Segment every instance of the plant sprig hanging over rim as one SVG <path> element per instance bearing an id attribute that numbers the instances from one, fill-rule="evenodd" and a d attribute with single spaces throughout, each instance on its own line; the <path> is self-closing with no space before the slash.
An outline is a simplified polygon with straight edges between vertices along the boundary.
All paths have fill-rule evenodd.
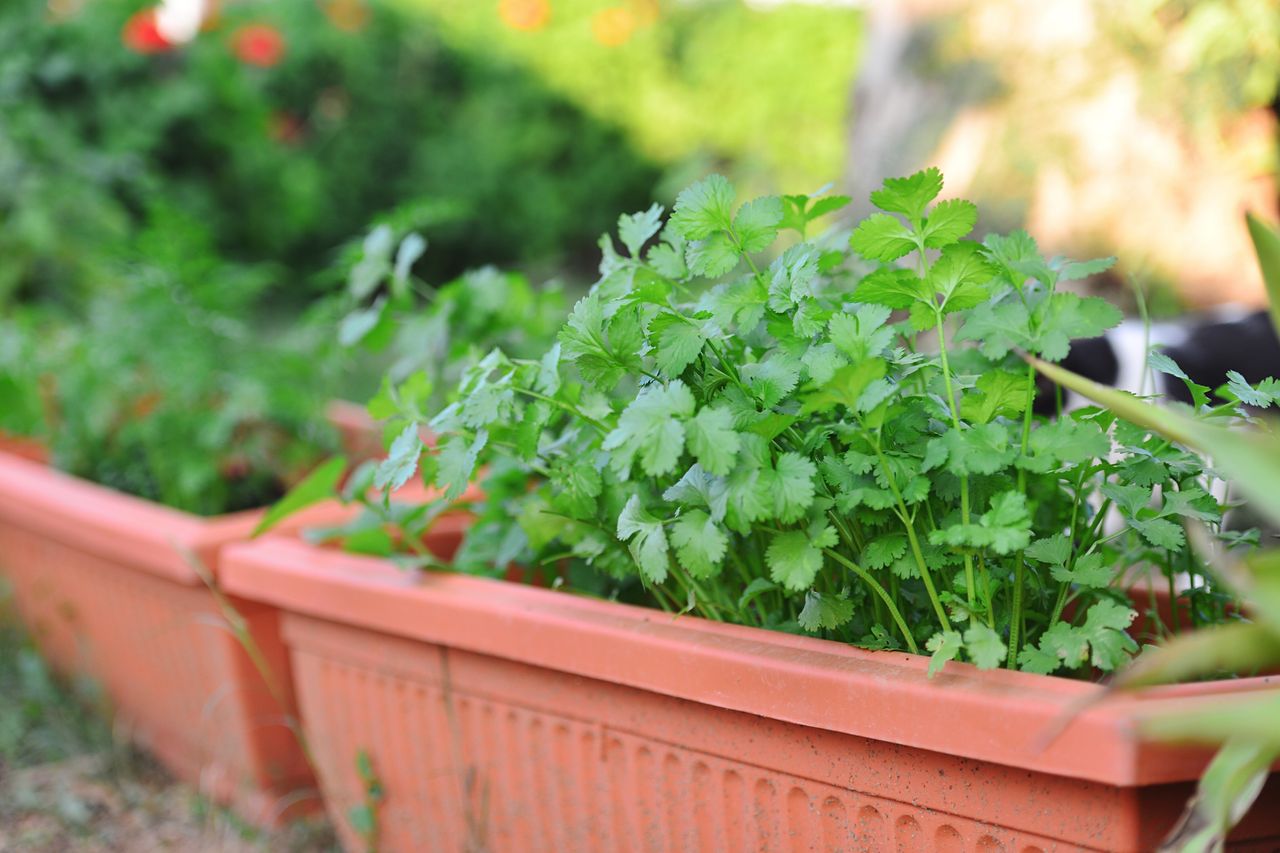
<path id="1" fill-rule="evenodd" d="M 1139 614 L 1123 590 L 1135 566 L 1160 574 L 1190 573 L 1193 588 L 1183 594 L 1194 622 L 1221 620 L 1228 609 L 1186 547 L 1179 519 L 1196 518 L 1219 530 L 1223 508 L 1209 492 L 1213 475 L 1200 457 L 1094 407 L 1047 420 L 1033 415 L 1034 373 L 1018 352 L 1061 361 L 1072 339 L 1099 335 L 1122 318 L 1107 302 L 1059 290 L 1058 284 L 1106 269 L 1111 259 L 1081 263 L 1044 258 L 1025 231 L 966 241 L 978 214 L 967 200 L 938 201 L 943 176 L 933 168 L 886 183 L 871 199 L 881 211 L 860 222 L 846 244 L 831 235 L 805 240 L 811 223 L 849 200 L 818 195 L 758 198 L 739 205 L 729 181 L 714 175 L 683 191 L 664 227 L 660 206 L 619 218 L 622 253 L 606 236 L 600 279 L 574 308 L 556 343 L 539 359 L 517 359 L 495 350 L 467 370 L 450 404 L 429 421 L 440 441 L 427 450 L 410 412 L 377 481 L 392 490 L 416 473 L 456 500 L 484 465 L 486 499 L 456 565 L 466 570 L 496 572 L 514 563 L 568 565 L 560 580 L 594 589 L 589 576 L 639 583 L 660 606 L 742 624 L 814 633 L 875 648 L 929 649 L 936 668 L 952 658 L 1043 673 L 1111 671 L 1138 648 L 1127 631 Z M 1180 627 L 1162 622 L 1154 606 L 1145 614 L 1147 634 L 1155 638 Z M 1101 522 L 1114 507 L 1128 525 L 1112 533 Z M 1212 408 L 1203 403 L 1201 417 L 1234 417 L 1235 406 Z M 791 243 L 765 259 L 783 231 Z"/>

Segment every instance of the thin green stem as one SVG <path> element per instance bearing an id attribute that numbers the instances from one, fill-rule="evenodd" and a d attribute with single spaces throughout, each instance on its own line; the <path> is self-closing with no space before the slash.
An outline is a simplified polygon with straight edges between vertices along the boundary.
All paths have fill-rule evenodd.
<path id="1" fill-rule="evenodd" d="M 824 549 L 825 554 L 851 571 L 867 584 L 885 604 L 911 652 L 919 655 L 919 649 L 894 601 L 880 583 L 864 569 L 852 561 L 832 549 Z"/>
<path id="2" fill-rule="evenodd" d="M 1012 610 L 1010 619 L 1007 668 L 1016 669 L 1023 615 L 1026 561 L 1024 551 L 1019 551 L 1015 558 L 1015 574 L 1012 598 Z M 1025 457 L 1028 451 L 1035 392 L 1035 367 L 1029 363 L 1026 378 L 1026 394 L 1020 446 L 1020 454 Z M 1026 491 L 1026 468 L 1019 466 L 1017 475 L 1018 491 L 1025 495 Z"/>

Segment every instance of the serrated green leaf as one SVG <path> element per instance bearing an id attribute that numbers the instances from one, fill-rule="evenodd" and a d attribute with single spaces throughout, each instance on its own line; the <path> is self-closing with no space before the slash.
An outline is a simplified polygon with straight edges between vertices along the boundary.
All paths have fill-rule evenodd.
<path id="1" fill-rule="evenodd" d="M 999 635 L 988 624 L 976 623 L 964 631 L 964 645 L 968 658 L 980 669 L 996 669 L 1004 662 L 1007 652 L 1006 645 Z"/>
<path id="2" fill-rule="evenodd" d="M 743 253 L 752 254 L 762 251 L 770 245 L 776 237 L 783 218 L 783 209 L 781 199 L 772 195 L 755 199 L 743 205 L 739 210 L 733 220 L 733 229 Z"/>
<path id="3" fill-rule="evenodd" d="M 937 633 L 927 642 L 926 647 L 932 653 L 927 673 L 930 679 L 942 670 L 946 663 L 955 659 L 962 650 L 964 645 L 962 636 L 958 631 L 948 630 Z"/>
<path id="4" fill-rule="evenodd" d="M 408 423 L 392 443 L 387 458 L 380 463 L 375 474 L 374 485 L 377 489 L 385 491 L 394 491 L 402 487 L 414 474 L 417 469 L 418 459 L 424 448 L 420 436 L 421 426 L 416 423 Z"/>
<path id="5" fill-rule="evenodd" d="M 865 566 L 874 569 L 881 569 L 887 567 L 904 555 L 907 549 L 907 540 L 905 534 L 898 533 L 883 535 L 869 542 L 863 551 L 861 559 Z"/>
<path id="6" fill-rule="evenodd" d="M 660 584 L 666 580 L 669 567 L 668 542 L 663 524 L 643 507 L 638 495 L 632 495 L 619 515 L 617 523 L 617 536 L 619 540 L 627 543 L 633 557 L 643 576 L 651 583 Z"/>
<path id="7" fill-rule="evenodd" d="M 671 528 L 670 539 L 675 548 L 679 562 L 693 577 L 700 579 L 710 578 L 718 572 L 728 546 L 728 536 L 703 510 L 688 510 L 678 518 Z"/>
<path id="8" fill-rule="evenodd" d="M 742 255 L 726 232 L 715 232 L 706 238 L 689 243 L 686 250 L 686 260 L 689 270 L 694 274 L 710 278 L 717 278 L 731 272 L 738 264 Z"/>
<path id="9" fill-rule="evenodd" d="M 771 578 L 789 590 L 798 592 L 809 589 L 823 564 L 822 548 L 834 545 L 835 532 L 829 527 L 824 527 L 816 540 L 812 540 L 806 531 L 788 531 L 774 536 L 766 552 L 766 561 L 770 569 Z"/>
<path id="10" fill-rule="evenodd" d="M 885 267 L 877 270 L 864 277 L 857 285 L 853 295 L 855 300 L 862 303 L 882 305 L 897 310 L 910 308 L 916 301 L 927 300 L 929 292 L 924 282 L 909 270 Z"/>
<path id="11" fill-rule="evenodd" d="M 654 203 L 647 210 L 631 214 L 624 214 L 619 218 L 618 225 L 619 236 L 631 257 L 638 258 L 644 244 L 660 231 L 663 209 L 661 205 Z"/>
<path id="12" fill-rule="evenodd" d="M 969 233 L 977 222 L 977 208 L 973 203 L 964 200 L 954 199 L 940 202 L 930 212 L 923 225 L 922 232 L 926 248 L 940 248 L 956 242 Z"/>
<path id="13" fill-rule="evenodd" d="M 822 629 L 836 629 L 853 619 L 854 605 L 846 597 L 810 591 L 806 593 L 804 606 L 798 618 L 801 627 L 808 631 L 815 632 Z"/>
<path id="14" fill-rule="evenodd" d="M 892 178 L 886 179 L 882 188 L 871 193 L 871 203 L 883 211 L 901 214 L 913 220 L 923 217 L 925 208 L 941 191 L 943 184 L 942 173 L 935 167 L 931 167 L 904 178 Z"/>
<path id="15" fill-rule="evenodd" d="M 687 437 L 690 451 L 708 473 L 725 476 L 732 469 L 741 441 L 740 437 L 733 427 L 733 417 L 727 408 L 719 405 L 702 408 L 687 425 Z"/>
<path id="16" fill-rule="evenodd" d="M 860 255 L 868 260 L 890 262 L 902 257 L 915 249 L 916 245 L 909 229 L 898 219 L 888 214 L 880 213 L 866 218 L 859 224 L 850 237 L 850 246 Z"/>
<path id="17" fill-rule="evenodd" d="M 976 389 L 963 395 L 960 401 L 960 414 L 966 421 L 979 424 L 987 423 L 997 416 L 1012 418 L 1024 412 L 1027 401 L 1027 378 L 1023 375 L 1001 370 L 993 370 L 982 374 L 977 380 Z"/>
<path id="18" fill-rule="evenodd" d="M 454 500 L 461 496 L 468 486 L 476 465 L 480 453 L 487 444 L 488 432 L 481 429 L 470 444 L 460 435 L 451 436 L 440 443 L 437 455 L 438 465 L 436 480 L 437 485 L 445 489 L 445 499 Z"/>
<path id="19" fill-rule="evenodd" d="M 695 401 L 687 386 L 679 380 L 673 380 L 665 386 L 655 384 L 644 387 L 618 418 L 617 425 L 604 439 L 603 448 L 613 452 L 609 466 L 626 480 L 635 458 L 639 457 L 641 467 L 649 476 L 660 476 L 674 469 L 684 449 L 685 435 L 684 421 L 694 414 Z"/>
<path id="20" fill-rule="evenodd" d="M 678 195 L 671 218 L 672 223 L 688 240 L 704 240 L 715 232 L 727 230 L 731 227 L 735 192 L 729 181 L 719 174 L 713 174 L 689 187 Z"/>
<path id="21" fill-rule="evenodd" d="M 653 356 L 658 367 L 667 376 L 678 377 L 699 355 L 706 341 L 706 333 L 702 325 L 670 314 L 662 314 L 655 318 L 651 326 L 651 333 L 654 337 L 654 349 Z"/>

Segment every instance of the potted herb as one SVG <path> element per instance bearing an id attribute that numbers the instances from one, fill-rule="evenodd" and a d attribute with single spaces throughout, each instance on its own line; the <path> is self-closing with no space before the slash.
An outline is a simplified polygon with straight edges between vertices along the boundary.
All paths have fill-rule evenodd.
<path id="1" fill-rule="evenodd" d="M 37 401 L 49 467 L 0 451 L 0 573 L 11 583 L 19 611 L 52 663 L 63 673 L 99 681 L 125 729 L 181 776 L 218 800 L 235 802 L 250 821 L 272 823 L 298 804 L 285 798 L 312 787 L 310 770 L 287 723 L 293 713 L 286 656 L 273 608 L 241 601 L 230 602 L 242 620 L 233 633 L 222 623 L 226 602 L 215 592 L 221 547 L 246 536 L 263 520 L 263 510 L 332 451 L 332 440 L 322 420 L 323 362 L 310 342 L 263 336 L 240 321 L 264 280 L 260 272 L 212 262 L 178 230 L 153 237 L 79 317 L 33 325 L 25 359 L 1 381 L 15 396 Z M 321 466 L 318 476 L 333 477 L 343 465 L 340 459 Z M 257 663 L 268 663 L 278 676 L 275 684 L 258 672 Z M 332 517 L 332 510 L 313 510 L 312 520 Z"/>
<path id="2" fill-rule="evenodd" d="M 888 182 L 871 199 L 880 210 L 844 236 L 807 237 L 813 220 L 847 200 L 802 195 L 737 203 L 728 181 L 714 176 L 682 192 L 664 228 L 659 207 L 619 220 L 623 255 L 607 240 L 600 278 L 541 359 L 492 352 L 464 374 L 454 399 L 428 422 L 439 438 L 428 450 L 417 437 L 425 415 L 415 404 L 397 408 L 402 428 L 375 477 L 392 490 L 419 473 L 442 493 L 433 503 L 384 515 L 383 523 L 440 513 L 484 470 L 484 499 L 451 564 L 467 574 L 502 574 L 514 562 L 583 597 L 452 574 L 405 575 L 369 559 L 274 540 L 231 550 L 226 569 L 231 589 L 284 608 L 301 702 L 331 806 L 363 803 L 354 756 L 365 749 L 387 792 L 378 831 L 392 849 L 540 840 L 557 849 L 593 848 L 638 835 L 659 845 L 758 846 L 789 838 L 820 846 L 1146 849 L 1175 818 L 1204 755 L 1143 744 L 1135 732 L 1142 717 L 1175 704 L 1250 688 L 1250 680 L 1184 687 L 1090 708 L 1047 745 L 1050 725 L 1103 691 L 1089 679 L 1123 665 L 1145 640 L 1232 618 L 1233 606 L 1187 547 L 1180 522 L 1195 518 L 1228 545 L 1248 547 L 1250 537 L 1224 530 L 1213 469 L 1186 447 L 1098 408 L 1035 417 L 1035 369 L 1022 356 L 1062 360 L 1073 338 L 1097 335 L 1121 319 L 1112 306 L 1061 287 L 1110 265 L 1043 258 L 1025 232 L 966 241 L 977 215 L 968 201 L 937 201 L 943 178 L 931 170 Z M 1235 403 L 1214 407 L 1196 385 L 1201 419 L 1235 418 Z M 443 558 L 458 545 L 456 534 L 429 540 Z M 784 231 L 791 235 L 770 262 L 765 254 Z M 424 764 L 396 746 L 421 743 Z M 1160 608 L 1156 589 L 1168 589 L 1175 606 Z"/>

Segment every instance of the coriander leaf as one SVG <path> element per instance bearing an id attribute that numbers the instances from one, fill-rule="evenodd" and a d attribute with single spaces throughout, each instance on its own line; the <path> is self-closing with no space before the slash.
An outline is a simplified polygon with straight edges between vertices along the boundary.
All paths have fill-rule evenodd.
<path id="1" fill-rule="evenodd" d="M 1020 301 L 1007 301 L 994 305 L 988 302 L 977 306 L 971 311 L 955 338 L 959 341 L 968 340 L 979 342 L 982 354 L 992 360 L 1002 359 L 1015 347 L 1027 349 L 1031 347 L 1032 333 L 1030 326 L 1030 316 L 1025 305 Z"/>
<path id="2" fill-rule="evenodd" d="M 819 388 L 804 395 L 801 414 L 805 415 L 815 412 L 826 411 L 837 405 L 842 405 L 851 411 L 858 411 L 860 400 L 863 394 L 875 380 L 883 378 L 887 369 L 887 363 L 881 358 L 867 358 L 861 361 L 838 368 L 829 381 Z"/>
<path id="3" fill-rule="evenodd" d="M 894 309 L 909 309 L 915 302 L 928 299 L 925 283 L 909 270 L 885 267 L 870 273 L 859 282 L 854 291 L 853 298 L 861 303 L 882 305 Z"/>
<path id="4" fill-rule="evenodd" d="M 806 593 L 805 603 L 798 619 L 801 626 L 808 631 L 815 632 L 821 629 L 836 629 L 852 619 L 854 607 L 852 602 L 845 597 L 811 591 Z"/>
<path id="5" fill-rule="evenodd" d="M 618 223 L 619 236 L 631 257 L 638 258 L 644 244 L 658 232 L 661 227 L 662 206 L 655 202 L 645 211 L 620 216 Z"/>
<path id="6" fill-rule="evenodd" d="M 738 608 L 743 611 L 748 604 L 756 598 L 765 593 L 777 589 L 777 585 L 768 579 L 764 578 L 755 578 L 747 586 L 744 590 L 738 601 Z"/>
<path id="7" fill-rule="evenodd" d="M 1078 262 L 1071 261 L 1063 263 L 1058 272 L 1058 278 L 1063 281 L 1078 280 L 1099 274 L 1111 268 L 1116 262 L 1116 257 L 1107 257 Z"/>
<path id="8" fill-rule="evenodd" d="M 965 649 L 970 660 L 980 669 L 996 669 L 1005 661 L 1007 648 L 1000 636 L 988 625 L 981 623 L 975 623 L 964 632 Z"/>
<path id="9" fill-rule="evenodd" d="M 976 223 L 977 217 L 977 208 L 973 203 L 964 200 L 954 199 L 940 202 L 933 209 L 924 222 L 922 233 L 925 245 L 929 248 L 939 248 L 955 243 L 971 231 Z"/>
<path id="10" fill-rule="evenodd" d="M 702 324 L 689 321 L 683 317 L 664 313 L 654 318 L 650 327 L 654 350 L 653 355 L 659 370 L 671 377 L 678 377 L 698 357 L 706 341 L 706 332 Z"/>
<path id="11" fill-rule="evenodd" d="M 487 443 L 488 433 L 481 429 L 476 435 L 474 440 L 469 446 L 464 436 L 458 435 L 451 436 L 440 443 L 437 456 L 439 465 L 436 477 L 436 484 L 445 490 L 446 500 L 454 500 L 461 496 L 468 486 L 480 453 Z"/>
<path id="12" fill-rule="evenodd" d="M 871 541 L 862 552 L 862 560 L 865 565 L 873 569 L 883 569 L 906 554 L 907 540 L 904 533 L 883 535 Z"/>
<path id="13" fill-rule="evenodd" d="M 1101 336 L 1105 331 L 1120 324 L 1123 319 L 1122 313 L 1107 301 L 1097 297 L 1081 297 L 1073 293 L 1061 292 L 1051 294 L 1037 309 L 1039 330 L 1029 348 L 1040 353 L 1045 360 L 1054 362 L 1063 360 L 1068 354 L 1071 340 Z"/>
<path id="14" fill-rule="evenodd" d="M 1025 557 L 1044 563 L 1061 566 L 1065 564 L 1071 553 L 1071 544 L 1065 534 L 1057 534 L 1047 538 L 1038 539 L 1025 549 Z"/>
<path id="15" fill-rule="evenodd" d="M 759 252 L 768 247 L 776 237 L 784 214 L 781 199 L 772 195 L 755 199 L 743 205 L 733 219 L 733 230 L 743 254 L 751 254 Z"/>
<path id="16" fill-rule="evenodd" d="M 672 380 L 667 386 L 651 385 L 645 387 L 618 417 L 617 426 L 605 437 L 602 448 L 615 452 L 610 461 L 611 468 L 626 480 L 634 459 L 639 456 L 642 470 L 650 476 L 659 476 L 673 470 L 684 448 L 685 434 L 684 421 L 693 414 L 695 402 L 691 393 L 681 380 Z"/>
<path id="17" fill-rule="evenodd" d="M 702 506 L 709 510 L 713 521 L 718 523 L 724 520 L 727 508 L 728 494 L 728 485 L 723 477 L 714 476 L 703 469 L 701 465 L 695 463 L 678 482 L 663 492 L 663 500 L 681 502 L 694 506 Z"/>
<path id="18" fill-rule="evenodd" d="M 1182 527 L 1176 523 L 1163 518 L 1153 518 L 1147 519 L 1129 518 L 1129 526 L 1138 532 L 1149 542 L 1153 545 L 1173 551 L 1180 551 L 1185 543 Z"/>
<path id="19" fill-rule="evenodd" d="M 1089 641 L 1083 633 L 1066 622 L 1058 621 L 1042 634 L 1038 646 L 1043 653 L 1059 660 L 1069 669 L 1076 669 L 1087 660 Z"/>
<path id="20" fill-rule="evenodd" d="M 868 260 L 890 262 L 902 257 L 916 248 L 911 232 L 896 218 L 887 214 L 874 214 L 861 222 L 850 237 L 850 245 L 860 255 Z"/>
<path id="21" fill-rule="evenodd" d="M 776 405 L 795 388 L 799 380 L 800 370 L 798 363 L 787 357 L 780 354 L 767 361 L 744 365 L 739 369 L 740 375 L 765 408 L 771 408 Z"/>
<path id="22" fill-rule="evenodd" d="M 1255 390 L 1239 372 L 1233 370 L 1225 373 L 1228 380 L 1227 387 L 1228 391 L 1241 403 L 1245 405 L 1262 408 L 1268 407 L 1276 401 L 1273 395 L 1260 390 Z"/>
<path id="23" fill-rule="evenodd" d="M 827 325 L 831 342 L 856 363 L 870 357 L 879 357 L 892 342 L 894 334 L 893 329 L 885 325 L 891 315 L 891 308 L 876 304 L 865 304 L 857 307 L 854 313 L 839 312 L 833 315 Z"/>
<path id="24" fill-rule="evenodd" d="M 929 537 L 930 544 L 978 548 L 989 548 L 996 553 L 1007 554 L 1024 548 L 1029 544 L 1031 520 L 1027 508 L 1025 495 L 1019 492 L 1008 491 L 996 495 L 991 502 L 991 509 L 982 515 L 977 523 L 957 524 L 931 531 Z"/>
<path id="25" fill-rule="evenodd" d="M 552 465 L 550 481 L 557 494 L 558 501 L 572 514 L 579 517 L 587 517 L 593 514 L 599 497 L 603 489 L 603 482 L 600 472 L 588 461 L 561 457 Z"/>
<path id="26" fill-rule="evenodd" d="M 1135 610 L 1108 599 L 1104 599 L 1090 606 L 1080 632 L 1090 643 L 1092 664 L 1102 671 L 1111 671 L 1124 664 L 1139 647 L 1126 631 L 1137 615 Z"/>
<path id="27" fill-rule="evenodd" d="M 686 250 L 686 261 L 691 273 L 709 278 L 716 278 L 731 272 L 738 264 L 742 255 L 726 232 L 715 232 L 705 239 L 690 242 Z"/>
<path id="28" fill-rule="evenodd" d="M 1007 466 L 1016 450 L 1010 443 L 1008 430 L 999 423 L 988 423 L 961 430 L 950 429 L 941 436 L 930 441 L 922 470 L 927 471 L 944 462 L 949 471 L 961 476 L 972 474 L 992 474 Z"/>
<path id="29" fill-rule="evenodd" d="M 1208 404 L 1208 397 L 1209 387 L 1196 383 L 1177 365 L 1175 361 L 1163 352 L 1153 350 L 1148 353 L 1148 366 L 1157 371 L 1180 379 L 1191 394 L 1194 407 L 1198 409 Z"/>
<path id="30" fill-rule="evenodd" d="M 1019 667 L 1022 671 L 1042 675 L 1048 675 L 1054 672 L 1061 666 L 1062 662 L 1056 655 L 1032 646 L 1025 646 L 1019 654 L 1018 659 Z"/>
<path id="31" fill-rule="evenodd" d="M 765 485 L 773 497 L 774 517 L 786 523 L 792 522 L 804 515 L 813 502 L 816 467 L 812 461 L 794 452 L 789 451 L 779 455 L 774 467 L 765 477 Z"/>
<path id="32" fill-rule="evenodd" d="M 712 577 L 718 570 L 728 547 L 728 537 L 704 511 L 695 509 L 684 512 L 672 526 L 670 538 L 675 547 L 680 564 L 694 577 L 700 579 Z"/>
<path id="33" fill-rule="evenodd" d="M 387 458 L 378 465 L 374 479 L 374 486 L 381 491 L 395 491 L 407 483 L 417 469 L 419 457 L 423 449 L 420 433 L 420 425 L 416 423 L 408 423 L 392 443 Z"/>
<path id="34" fill-rule="evenodd" d="M 1095 421 L 1064 417 L 1039 427 L 1030 434 L 1029 449 L 1035 456 L 1053 459 L 1065 464 L 1078 464 L 1106 458 L 1111 451 L 1111 439 Z"/>
<path id="35" fill-rule="evenodd" d="M 945 314 L 974 307 L 984 302 L 988 296 L 987 285 L 994 275 L 994 268 L 982 257 L 980 245 L 967 241 L 948 245 L 930 269 L 925 283 L 941 300 L 941 311 Z"/>
<path id="36" fill-rule="evenodd" d="M 1053 567 L 1050 572 L 1053 579 L 1061 583 L 1074 583 L 1088 588 L 1103 589 L 1109 586 L 1114 572 L 1103 563 L 1103 558 L 1100 553 L 1094 552 L 1079 557 L 1070 568 L 1060 565 Z"/>
<path id="37" fill-rule="evenodd" d="M 418 233 L 410 233 L 400 243 L 396 255 L 393 273 L 395 279 L 401 282 L 407 282 L 413 264 L 423 255 L 427 248 L 427 240 Z"/>
<path id="38" fill-rule="evenodd" d="M 642 507 L 639 496 L 633 494 L 618 517 L 617 526 L 617 539 L 627 543 L 632 555 L 643 576 L 651 583 L 660 584 L 666 580 L 668 573 L 668 541 L 662 523 Z"/>
<path id="39" fill-rule="evenodd" d="M 770 265 L 769 305 L 773 310 L 783 312 L 815 295 L 815 287 L 819 273 L 818 261 L 819 255 L 818 250 L 810 244 L 801 243 L 789 248 Z"/>
<path id="40" fill-rule="evenodd" d="M 916 220 L 922 218 L 926 205 L 940 194 L 943 184 L 942 173 L 935 167 L 931 167 L 904 178 L 887 178 L 882 189 L 871 192 L 871 203 L 883 211 L 902 214 L 910 219 Z"/>
<path id="41" fill-rule="evenodd" d="M 767 288 L 753 276 L 731 284 L 720 285 L 713 289 L 709 297 L 710 308 L 715 322 L 721 326 L 728 327 L 736 323 L 740 326 L 743 332 L 749 332 L 763 319 L 768 295 Z"/>
<path id="42" fill-rule="evenodd" d="M 993 370 L 984 373 L 978 378 L 975 391 L 965 394 L 960 401 L 960 413 L 964 419 L 974 423 L 987 423 L 997 416 L 1013 418 L 1024 411 L 1027 401 L 1027 378 L 1022 375 L 1002 370 Z"/>
<path id="43" fill-rule="evenodd" d="M 726 231 L 731 227 L 735 191 L 728 180 L 716 173 L 682 191 L 677 198 L 671 219 L 672 224 L 689 240 L 703 240 L 718 231 Z"/>
<path id="44" fill-rule="evenodd" d="M 830 381 L 837 370 L 848 363 L 844 356 L 838 351 L 834 345 L 828 343 L 815 345 L 808 348 L 800 359 L 809 372 L 810 377 L 817 385 L 823 385 Z"/>
<path id="45" fill-rule="evenodd" d="M 1131 484 L 1124 484 L 1108 482 L 1102 485 L 1101 490 L 1103 496 L 1111 499 L 1116 505 L 1122 509 L 1126 516 L 1136 516 L 1139 510 L 1147 506 L 1151 501 L 1153 492 L 1152 488 Z"/>
<path id="46" fill-rule="evenodd" d="M 766 561 L 769 566 L 772 579 L 792 591 L 798 592 L 810 588 L 823 563 L 822 548 L 834 546 L 836 540 L 834 530 L 826 525 L 812 541 L 807 531 L 792 531 L 776 534 L 766 552 Z"/>
<path id="47" fill-rule="evenodd" d="M 733 418 L 728 409 L 721 406 L 709 406 L 702 409 L 686 426 L 689 449 L 704 470 L 712 474 L 724 475 L 730 472 L 740 445 L 740 437 L 733 428 Z"/>
<path id="48" fill-rule="evenodd" d="M 932 653 L 928 669 L 927 676 L 931 678 L 941 671 L 946 663 L 955 659 L 963 648 L 963 639 L 959 631 L 949 630 L 937 633 L 927 641 L 926 648 Z"/>

